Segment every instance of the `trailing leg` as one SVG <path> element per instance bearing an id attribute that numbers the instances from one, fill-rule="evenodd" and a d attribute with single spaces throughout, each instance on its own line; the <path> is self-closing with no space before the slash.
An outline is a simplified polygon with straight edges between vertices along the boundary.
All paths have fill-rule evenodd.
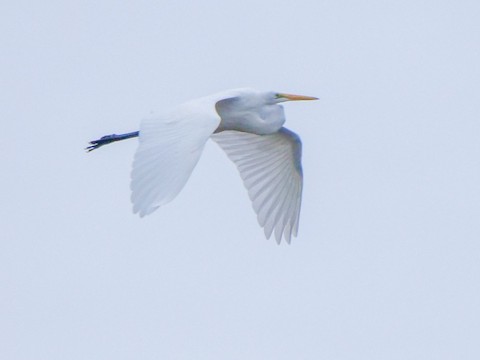
<path id="1" fill-rule="evenodd" d="M 139 135 L 139 131 L 135 131 L 135 132 L 117 135 L 118 134 L 113 134 L 104 136 L 99 139 L 95 140 L 89 142 L 91 145 L 84 149 L 89 152 L 94 150 L 100 147 L 111 143 L 114 142 L 131 138 L 140 136 Z"/>

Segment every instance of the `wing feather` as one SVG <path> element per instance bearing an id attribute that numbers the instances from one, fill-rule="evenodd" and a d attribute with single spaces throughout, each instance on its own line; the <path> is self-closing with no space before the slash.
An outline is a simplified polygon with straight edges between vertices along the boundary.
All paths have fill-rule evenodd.
<path id="1" fill-rule="evenodd" d="M 157 118 L 146 119 L 141 122 L 139 136 L 139 146 L 135 155 L 131 177 L 131 200 L 133 204 L 133 211 L 143 217 L 156 210 L 160 206 L 172 200 L 181 191 L 198 161 L 207 140 L 219 125 L 220 119 L 214 108 L 214 102 L 209 106 L 201 107 L 191 103 L 170 114 Z"/>
<path id="2" fill-rule="evenodd" d="M 259 135 L 236 131 L 224 131 L 213 135 L 212 137 L 226 153 L 235 164 L 247 189 L 259 223 L 264 229 L 266 237 L 270 238 L 273 232 L 278 243 L 280 243 L 282 236 L 289 244 L 292 235 L 297 236 L 303 183 L 303 177 L 301 163 L 301 141 L 297 135 L 285 128 L 281 128 L 277 133 L 266 135 Z"/>

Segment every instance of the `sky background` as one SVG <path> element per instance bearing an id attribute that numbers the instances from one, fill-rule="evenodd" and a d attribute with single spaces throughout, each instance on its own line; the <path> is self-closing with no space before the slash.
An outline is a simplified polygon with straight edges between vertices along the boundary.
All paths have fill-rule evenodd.
<path id="1" fill-rule="evenodd" d="M 479 1 L 121 1 L 18 1 L 0 2 L 0 163 L 0 358 L 12 360 L 101 359 L 480 359 L 480 5 Z M 144 220 L 131 213 L 129 181 L 136 140 L 115 144 L 86 155 L 87 142 L 103 135 L 136 130 L 141 119 L 195 97 L 241 86 L 321 97 L 320 102 L 286 103 L 287 127 L 302 136 L 305 181 L 299 235 L 290 246 L 265 240 L 237 171 L 216 144 L 209 142 L 195 171 L 179 197 Z"/>

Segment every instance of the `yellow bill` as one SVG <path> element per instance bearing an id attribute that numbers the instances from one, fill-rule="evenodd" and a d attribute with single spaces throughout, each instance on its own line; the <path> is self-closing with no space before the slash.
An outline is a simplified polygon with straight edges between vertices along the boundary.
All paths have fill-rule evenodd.
<path id="1" fill-rule="evenodd" d="M 318 98 L 316 97 L 307 96 L 301 95 L 287 94 L 283 93 L 279 93 L 277 96 L 277 97 L 282 98 L 293 101 L 308 100 L 318 100 Z"/>

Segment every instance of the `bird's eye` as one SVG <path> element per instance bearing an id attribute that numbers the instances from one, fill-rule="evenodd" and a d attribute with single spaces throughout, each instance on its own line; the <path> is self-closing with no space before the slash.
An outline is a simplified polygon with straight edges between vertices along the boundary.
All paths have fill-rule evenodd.
<path id="1" fill-rule="evenodd" d="M 282 97 L 280 93 L 276 93 L 275 96 L 276 99 L 278 99 Z"/>

